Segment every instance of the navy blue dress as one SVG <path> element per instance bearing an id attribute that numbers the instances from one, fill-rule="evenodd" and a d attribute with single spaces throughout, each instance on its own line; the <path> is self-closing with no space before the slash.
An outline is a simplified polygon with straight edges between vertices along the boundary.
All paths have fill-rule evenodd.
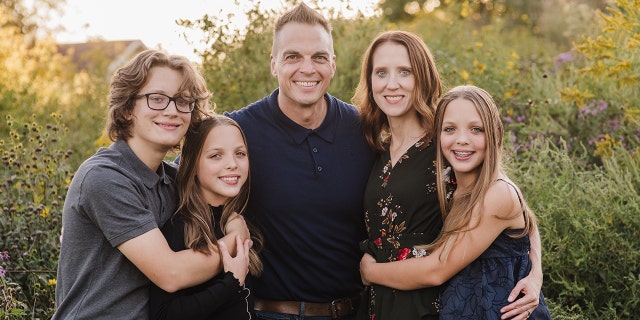
<path id="1" fill-rule="evenodd" d="M 500 309 L 510 303 L 506 299 L 519 280 L 529 275 L 532 265 L 529 258 L 530 240 L 528 235 L 520 238 L 513 238 L 508 234 L 519 234 L 521 230 L 507 230 L 500 234 L 492 244 L 474 261 L 462 270 L 441 287 L 440 299 L 442 305 L 440 320 L 494 320 L 498 320 L 501 316 Z M 532 313 L 529 319 L 552 319 L 542 293 L 540 293 L 538 306 Z M 519 199 L 522 205 L 520 195 L 516 189 Z"/>

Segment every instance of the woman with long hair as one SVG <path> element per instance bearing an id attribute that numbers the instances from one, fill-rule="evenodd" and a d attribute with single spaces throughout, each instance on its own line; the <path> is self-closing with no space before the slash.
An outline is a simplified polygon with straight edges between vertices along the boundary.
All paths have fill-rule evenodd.
<path id="1" fill-rule="evenodd" d="M 534 214 L 526 204 L 519 189 L 507 176 L 501 166 L 503 127 L 496 104 L 487 92 L 475 86 L 459 86 L 448 91 L 439 102 L 435 118 L 437 194 L 443 217 L 443 227 L 436 239 L 427 245 L 413 246 L 413 253 L 419 258 L 387 263 L 376 263 L 374 258 L 365 256 L 361 262 L 361 271 L 364 281 L 381 284 L 399 290 L 413 290 L 427 287 L 440 286 L 440 320 L 474 319 L 496 320 L 505 317 L 516 319 L 525 319 L 531 316 L 535 319 L 551 319 L 540 289 L 523 292 L 530 297 L 516 299 L 517 310 L 509 315 L 503 315 L 504 307 L 511 303 L 510 297 L 519 281 L 529 276 L 534 266 L 530 257 L 531 244 L 529 235 L 537 228 Z M 455 189 L 449 188 L 455 182 Z"/>

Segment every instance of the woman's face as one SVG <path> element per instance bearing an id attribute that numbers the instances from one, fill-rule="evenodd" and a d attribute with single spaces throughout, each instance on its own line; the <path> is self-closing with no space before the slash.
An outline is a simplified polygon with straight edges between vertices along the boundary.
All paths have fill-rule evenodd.
<path id="1" fill-rule="evenodd" d="M 240 191 L 242 186 L 247 180 L 249 172 L 249 160 L 246 146 L 240 131 L 237 127 L 229 125 L 218 125 L 210 130 L 203 146 L 197 165 L 197 171 L 196 175 L 199 182 L 200 189 L 207 203 L 214 206 L 224 205 L 229 198 L 236 196 Z"/>
<path id="2" fill-rule="evenodd" d="M 371 78 L 373 98 L 380 109 L 385 113 L 388 118 L 399 117 L 403 117 L 411 112 L 416 112 L 414 108 L 411 104 L 413 91 L 415 84 L 415 79 L 409 58 L 408 51 L 405 46 L 392 42 L 386 42 L 377 47 L 372 56 L 372 71 Z"/>

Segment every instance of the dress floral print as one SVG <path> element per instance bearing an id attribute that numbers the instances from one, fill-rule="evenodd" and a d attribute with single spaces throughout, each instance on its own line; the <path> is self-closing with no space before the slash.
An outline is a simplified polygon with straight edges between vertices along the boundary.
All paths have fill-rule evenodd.
<path id="1" fill-rule="evenodd" d="M 363 251 L 371 254 L 379 262 L 388 262 L 413 258 L 419 253 L 413 246 L 432 242 L 437 236 L 442 226 L 442 220 L 438 203 L 435 167 L 435 143 L 424 138 L 409 148 L 393 166 L 389 151 L 379 155 L 371 172 L 364 197 L 365 221 L 369 238 L 360 244 Z M 378 285 L 369 286 L 369 311 L 366 318 L 379 320 L 392 319 L 419 319 L 426 315 L 437 315 L 439 307 L 438 287 L 407 291 L 401 291 Z"/>

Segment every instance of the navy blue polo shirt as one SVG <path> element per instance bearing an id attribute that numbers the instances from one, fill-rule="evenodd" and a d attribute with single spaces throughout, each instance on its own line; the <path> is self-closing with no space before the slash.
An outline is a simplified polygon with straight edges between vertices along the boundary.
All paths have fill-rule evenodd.
<path id="1" fill-rule="evenodd" d="M 248 142 L 251 176 L 251 191 L 246 216 L 257 224 L 265 235 L 265 248 L 261 256 L 264 266 L 264 273 L 254 284 L 254 294 L 262 299 L 324 302 L 357 294 L 362 288 L 358 265 L 362 255 L 357 243 L 367 237 L 363 216 L 363 195 L 374 157 L 363 136 L 357 111 L 352 105 L 347 104 L 328 94 L 324 96 L 328 104 L 327 114 L 321 126 L 313 130 L 302 127 L 287 117 L 280 109 L 277 102 L 278 92 L 277 88 L 272 94 L 240 110 L 226 114 L 240 123 Z"/>

